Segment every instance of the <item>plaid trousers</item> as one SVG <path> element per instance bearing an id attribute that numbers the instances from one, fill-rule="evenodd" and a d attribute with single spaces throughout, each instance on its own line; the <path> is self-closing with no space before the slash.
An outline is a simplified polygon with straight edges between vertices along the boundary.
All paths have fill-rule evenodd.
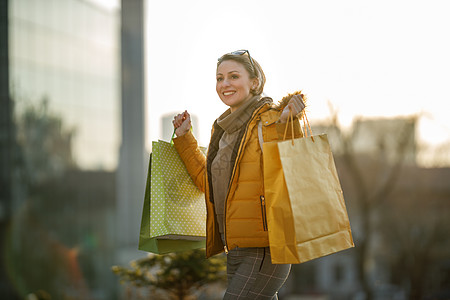
<path id="1" fill-rule="evenodd" d="M 257 300 L 261 299 L 274 300 L 278 299 L 277 294 L 278 290 L 282 287 L 288 276 L 291 268 L 291 264 L 272 264 L 270 252 L 269 248 L 237 248 L 229 251 L 227 257 L 227 268 L 228 286 L 223 299 L 226 300 L 233 300 L 237 299 L 242 300 Z"/>

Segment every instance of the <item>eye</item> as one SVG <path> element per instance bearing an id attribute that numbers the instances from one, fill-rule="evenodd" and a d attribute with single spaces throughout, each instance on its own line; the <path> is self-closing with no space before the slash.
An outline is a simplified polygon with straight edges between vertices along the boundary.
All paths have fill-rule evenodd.
<path id="1" fill-rule="evenodd" d="M 238 79 L 239 77 L 239 76 L 234 74 L 230 76 L 232 77 L 230 78 L 234 79 Z"/>
<path id="2" fill-rule="evenodd" d="M 224 79 L 221 77 L 220 77 L 216 78 L 217 83 L 218 82 L 220 82 Z"/>

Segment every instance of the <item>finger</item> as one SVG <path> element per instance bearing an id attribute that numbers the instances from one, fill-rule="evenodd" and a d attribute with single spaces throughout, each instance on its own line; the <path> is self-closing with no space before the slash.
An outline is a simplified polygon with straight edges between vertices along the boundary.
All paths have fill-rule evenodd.
<path id="1" fill-rule="evenodd" d="M 300 103 L 296 101 L 294 101 L 290 104 L 291 106 L 291 108 L 294 115 L 298 115 L 302 110 L 303 109 Z"/>
<path id="2" fill-rule="evenodd" d="M 301 98 L 297 98 L 295 102 L 296 109 L 300 111 L 303 109 L 303 105 L 304 106 L 302 101 Z"/>
<path id="3" fill-rule="evenodd" d="M 176 128 L 180 128 L 184 130 L 189 129 L 191 126 L 191 121 L 189 113 L 186 112 L 186 111 L 181 114 L 179 114 L 178 123 L 177 122 L 178 127 Z"/>
<path id="4" fill-rule="evenodd" d="M 185 129 L 189 129 L 191 126 L 191 121 L 189 116 L 183 123 L 182 125 Z"/>
<path id="5" fill-rule="evenodd" d="M 180 113 L 182 114 L 177 114 L 174 118 L 173 122 L 174 126 L 175 127 L 177 128 L 181 126 L 183 122 L 184 114 L 185 113 Z"/>
<path id="6" fill-rule="evenodd" d="M 190 119 L 190 115 L 187 111 L 186 109 L 183 113 L 184 120 L 185 119 L 189 119 L 188 118 Z"/>
<path id="7" fill-rule="evenodd" d="M 303 99 L 301 95 L 297 95 L 293 97 L 294 100 L 297 104 L 302 105 L 303 105 Z"/>
<path id="8" fill-rule="evenodd" d="M 298 100 L 302 101 L 300 100 L 304 100 L 303 99 L 302 95 L 294 95 L 293 98 L 294 99 L 298 101 Z"/>
<path id="9" fill-rule="evenodd" d="M 305 104 L 303 100 L 303 98 L 300 94 L 299 96 L 299 103 L 301 107 L 301 109 L 304 109 L 306 105 Z"/>
<path id="10" fill-rule="evenodd" d="M 175 123 L 178 127 L 180 124 L 180 115 L 177 115 L 174 120 Z"/>
<path id="11" fill-rule="evenodd" d="M 291 101 L 289 104 L 289 106 L 293 113 L 294 113 L 295 115 L 298 110 L 299 106 L 297 102 L 295 101 Z"/>
<path id="12" fill-rule="evenodd" d="M 305 105 L 301 96 L 302 95 L 295 95 L 297 96 L 293 99 L 295 100 L 294 102 L 295 106 L 299 113 L 301 111 L 305 108 Z"/>

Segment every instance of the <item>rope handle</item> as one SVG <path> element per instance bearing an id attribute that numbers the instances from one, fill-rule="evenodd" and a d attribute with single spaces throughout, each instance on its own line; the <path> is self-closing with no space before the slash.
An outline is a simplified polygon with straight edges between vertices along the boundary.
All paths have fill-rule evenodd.
<path id="1" fill-rule="evenodd" d="M 308 127 L 310 134 L 310 136 L 313 142 L 314 142 L 314 139 L 311 127 L 308 119 L 305 112 L 304 112 L 302 116 L 303 126 L 304 131 L 305 133 L 305 137 L 308 137 L 307 129 Z M 306 127 L 307 124 L 307 128 Z"/>
<path id="2" fill-rule="evenodd" d="M 170 144 L 173 144 L 173 140 L 175 136 L 175 132 L 177 128 L 174 128 L 172 136 L 170 140 Z"/>
<path id="3" fill-rule="evenodd" d="M 307 117 L 305 112 L 304 111 L 302 117 L 303 125 L 303 129 L 304 137 L 308 137 L 308 128 L 309 130 L 311 138 L 314 143 L 314 139 L 311 127 L 310 126 L 309 121 Z M 289 107 L 289 117 L 287 121 L 284 133 L 283 140 L 286 140 L 287 130 L 289 126 L 289 120 L 291 124 L 291 128 L 292 136 L 291 134 L 292 145 L 294 145 L 294 131 L 293 114 L 291 109 Z"/>

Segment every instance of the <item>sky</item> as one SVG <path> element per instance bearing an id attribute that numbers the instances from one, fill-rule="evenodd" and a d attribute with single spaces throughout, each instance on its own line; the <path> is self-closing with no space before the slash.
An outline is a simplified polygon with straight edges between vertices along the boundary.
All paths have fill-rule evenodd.
<path id="1" fill-rule="evenodd" d="M 215 91 L 215 71 L 217 59 L 223 54 L 239 49 L 248 49 L 252 57 L 260 63 L 267 77 L 265 93 L 277 101 L 290 92 L 301 90 L 308 96 L 308 116 L 312 125 L 330 117 L 330 105 L 337 111 L 341 125 L 347 127 L 358 117 L 374 117 L 419 116 L 417 138 L 420 143 L 437 146 L 450 142 L 450 37 L 450 0 L 405 1 L 317 0 L 312 1 L 262 0 L 223 1 L 207 0 L 172 0 L 160 1 L 146 0 L 146 52 L 147 146 L 153 140 L 171 138 L 162 135 L 160 115 L 173 115 L 186 109 L 198 117 L 198 138 L 201 145 L 208 145 L 212 123 L 227 107 L 222 104 Z"/>

